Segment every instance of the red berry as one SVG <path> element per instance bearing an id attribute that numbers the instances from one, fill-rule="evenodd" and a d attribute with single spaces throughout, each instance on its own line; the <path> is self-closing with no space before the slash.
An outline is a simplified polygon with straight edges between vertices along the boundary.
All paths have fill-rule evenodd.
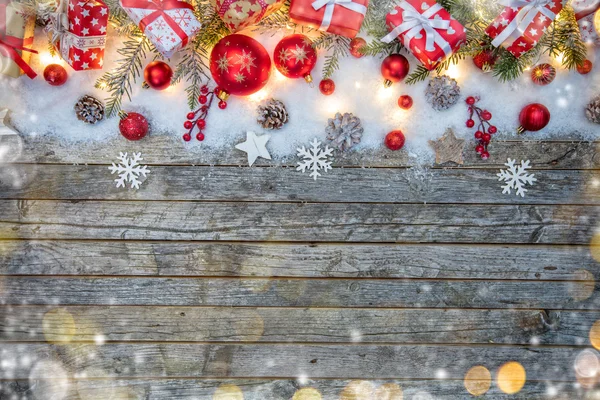
<path id="1" fill-rule="evenodd" d="M 401 131 L 400 130 L 396 130 L 387 134 L 385 138 L 385 144 L 389 149 L 394 151 L 399 150 L 404 146 L 405 142 L 405 137 Z"/>
<path id="2" fill-rule="evenodd" d="M 481 139 L 483 136 L 483 132 L 478 130 L 478 131 L 475 132 L 474 137 L 477 139 Z"/>
<path id="3" fill-rule="evenodd" d="M 203 86 L 201 89 L 201 93 L 204 94 L 206 94 L 210 91 L 209 90 L 208 86 Z"/>
<path id="4" fill-rule="evenodd" d="M 484 133 L 482 137 L 482 140 L 487 143 L 489 143 L 491 139 L 491 135 L 488 133 Z"/>
<path id="5" fill-rule="evenodd" d="M 492 116 L 491 112 L 484 110 L 481 115 L 481 117 L 482 119 L 487 121 L 491 120 Z"/>
<path id="6" fill-rule="evenodd" d="M 199 129 L 204 129 L 206 126 L 206 121 L 203 119 L 201 119 L 197 121 L 197 125 Z"/>
<path id="7" fill-rule="evenodd" d="M 497 132 L 497 128 L 494 126 L 490 126 L 488 130 L 490 134 L 495 134 Z"/>
<path id="8" fill-rule="evenodd" d="M 470 119 L 466 121 L 466 126 L 469 128 L 471 128 L 475 126 L 475 121 L 472 119 Z"/>
<path id="9" fill-rule="evenodd" d="M 487 160 L 489 157 L 490 156 L 489 152 L 485 151 L 484 150 L 481 154 L 481 158 L 484 160 Z"/>
<path id="10" fill-rule="evenodd" d="M 413 99 L 408 95 L 403 95 L 399 97 L 398 103 L 399 107 L 405 110 L 406 110 L 410 109 L 413 105 Z"/>
<path id="11" fill-rule="evenodd" d="M 183 135 L 183 140 L 187 142 L 189 142 L 191 139 L 191 135 L 187 133 Z"/>
<path id="12" fill-rule="evenodd" d="M 480 144 L 478 145 L 477 145 L 475 149 L 478 154 L 479 154 L 483 153 L 484 149 L 484 146 Z"/>
<path id="13" fill-rule="evenodd" d="M 473 96 L 469 96 L 468 98 L 467 96 L 466 103 L 469 105 L 474 105 L 476 101 L 476 100 Z"/>
<path id="14" fill-rule="evenodd" d="M 218 107 L 222 110 L 223 110 L 227 108 L 227 102 L 223 101 L 220 101 L 218 105 Z"/>
<path id="15" fill-rule="evenodd" d="M 207 96 L 203 95 L 201 95 L 200 97 L 199 95 L 199 100 L 200 104 L 205 104 L 209 101 L 208 100 Z"/>
<path id="16" fill-rule="evenodd" d="M 193 127 L 193 123 L 189 120 L 184 122 L 184 128 L 187 129 L 191 129 Z"/>
<path id="17" fill-rule="evenodd" d="M 205 105 L 201 107 L 201 112 L 202 112 L 204 113 L 208 111 L 208 106 Z"/>
<path id="18" fill-rule="evenodd" d="M 195 113 L 191 112 L 187 114 L 187 119 L 189 120 L 193 120 L 195 117 Z"/>
<path id="19" fill-rule="evenodd" d="M 199 141 L 203 141 L 205 139 L 205 135 L 201 132 L 199 132 L 196 136 L 197 140 Z"/>

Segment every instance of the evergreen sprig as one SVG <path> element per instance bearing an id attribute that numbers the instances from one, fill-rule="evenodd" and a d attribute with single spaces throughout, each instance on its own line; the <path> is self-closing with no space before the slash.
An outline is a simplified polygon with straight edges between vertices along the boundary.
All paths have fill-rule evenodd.
<path id="1" fill-rule="evenodd" d="M 197 36 L 186 48 L 181 51 L 182 57 L 175 70 L 173 75 L 172 84 L 174 85 L 184 80 L 188 83 L 186 90 L 189 108 L 194 110 L 198 105 L 198 100 L 203 82 L 211 80 L 205 60 L 207 60 L 207 55 L 206 51 L 201 45 L 200 41 Z"/>
<path id="2" fill-rule="evenodd" d="M 328 79 L 340 68 L 339 60 L 349 54 L 350 39 L 342 36 L 324 33 L 320 33 L 322 34 L 313 42 L 313 46 L 318 49 L 322 48 L 326 49 L 327 53 L 322 73 L 324 79 Z"/>

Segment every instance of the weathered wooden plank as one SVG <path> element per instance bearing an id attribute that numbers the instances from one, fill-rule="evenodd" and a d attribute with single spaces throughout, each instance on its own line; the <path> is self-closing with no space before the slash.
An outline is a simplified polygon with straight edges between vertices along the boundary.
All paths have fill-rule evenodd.
<path id="1" fill-rule="evenodd" d="M 353 244 L 286 244 L 155 242 L 115 241 L 31 241 L 27 240 L 13 241 L 0 241 L 0 275 L 144 275 L 167 276 L 229 276 L 252 277 L 342 277 L 403 278 L 546 280 L 592 280 L 599 264 L 592 258 L 588 246 L 542 246 L 430 245 L 389 244 L 385 245 Z"/>
<path id="2" fill-rule="evenodd" d="M 587 343 L 590 329 L 596 320 L 600 320 L 600 312 L 588 312 L 529 310 L 394 309 L 337 309 L 182 307 L 129 307 L 125 306 L 103 307 L 11 306 L 0 308 L 0 341 L 23 342 L 38 342 L 57 338 L 71 342 L 95 342 L 100 334 L 105 341 L 116 342 L 130 341 L 197 342 L 275 342 L 316 343 L 386 343 L 519 344 L 582 345 Z M 65 330 L 65 325 L 71 325 L 73 329 Z"/>
<path id="3" fill-rule="evenodd" d="M 318 392 L 321 397 L 301 397 L 299 399 L 322 400 L 462 400 L 472 397 L 466 389 L 463 380 L 330 380 L 308 379 L 300 384 L 297 379 L 282 380 L 248 379 L 98 379 L 89 380 L 79 379 L 66 384 L 60 380 L 14 380 L 4 382 L 0 387 L 0 398 L 9 398 L 16 395 L 23 400 L 45 400 L 49 394 L 64 394 L 64 400 L 176 400 L 203 399 L 228 400 L 287 400 L 306 392 L 311 389 L 310 393 Z M 551 400 L 596 399 L 597 390 L 586 390 L 571 383 L 528 381 L 518 394 L 506 394 L 499 389 L 495 382 L 491 381 L 490 388 L 483 398 L 499 400 Z M 224 397 L 212 397 L 219 394 Z"/>
<path id="4" fill-rule="evenodd" d="M 123 305 L 228 306 L 360 307 L 373 307 L 482 308 L 589 309 L 598 309 L 600 298 L 597 291 L 588 282 L 520 281 L 479 281 L 401 280 L 293 279 L 153 278 L 74 278 L 22 277 L 4 277 L 1 282 L 3 289 L 0 293 L 0 303 L 5 304 Z"/>
<path id="5" fill-rule="evenodd" d="M 195 240 L 380 242 L 504 243 L 589 244 L 595 229 L 595 223 L 600 207 L 573 206 L 509 205 L 488 206 L 480 205 L 465 205 L 450 207 L 442 205 L 356 204 L 250 203 L 143 202 L 88 201 L 84 202 L 0 200 L 0 239 L 126 239 L 149 240 Z"/>
<path id="6" fill-rule="evenodd" d="M 132 143 L 120 137 L 108 142 L 69 143 L 52 136 L 26 137 L 19 160 L 24 162 L 51 163 L 104 164 L 113 162 L 119 151 L 142 152 L 146 162 L 151 164 L 224 165 L 247 165 L 245 154 L 230 147 L 226 149 L 209 148 L 204 145 L 184 143 L 178 135 L 153 135 L 142 141 Z M 464 152 L 465 166 L 473 166 L 498 167 L 505 163 L 507 158 L 529 160 L 537 168 L 583 169 L 596 168 L 600 165 L 600 159 L 597 155 L 597 142 L 567 141 L 536 141 L 532 140 L 504 141 L 495 138 L 489 160 L 483 161 L 466 145 Z M 383 167 L 412 166 L 415 162 L 406 151 L 392 152 L 382 147 L 381 149 L 362 149 L 344 154 L 337 154 L 333 165 L 342 166 L 378 166 Z M 286 158 L 272 161 L 258 159 L 255 165 L 293 165 L 297 162 L 295 153 Z M 14 137 L 1 142 L 8 144 L 8 140 L 16 140 Z M 243 141 L 243 134 L 238 141 Z"/>
<path id="7" fill-rule="evenodd" d="M 507 361 L 518 361 L 525 369 L 529 380 L 537 381 L 541 380 L 569 382 L 575 381 L 573 363 L 581 349 L 566 347 L 535 347 L 411 345 L 316 345 L 270 344 L 105 344 L 101 346 L 90 344 L 49 345 L 45 344 L 5 344 L 0 344 L 3 360 L 0 366 L 0 379 L 22 379 L 30 377 L 32 368 L 40 361 L 55 361 L 57 368 L 36 370 L 36 376 L 41 379 L 56 377 L 58 367 L 70 372 L 85 373 L 85 378 L 163 377 L 294 378 L 305 376 L 313 378 L 412 379 L 433 379 L 441 375 L 448 379 L 462 380 L 467 370 L 476 365 L 483 365 L 492 371 Z M 28 363 L 18 362 L 26 356 Z"/>
<path id="8" fill-rule="evenodd" d="M 152 168 L 149 177 L 140 190 L 125 190 L 114 186 L 115 175 L 111 175 L 106 166 L 40 165 L 25 164 L 14 166 L 15 171 L 26 183 L 19 189 L 14 189 L 11 181 L 0 187 L 0 198 L 91 200 L 194 200 L 217 201 L 296 201 L 319 202 L 431 203 L 526 204 L 600 204 L 600 172 L 592 171 L 583 172 L 571 170 L 535 171 L 538 180 L 534 186 L 530 187 L 526 197 L 502 194 L 502 183 L 498 182 L 497 169 L 468 169 L 402 170 L 387 168 L 338 168 L 316 181 L 292 168 L 264 168 L 156 166 Z"/>

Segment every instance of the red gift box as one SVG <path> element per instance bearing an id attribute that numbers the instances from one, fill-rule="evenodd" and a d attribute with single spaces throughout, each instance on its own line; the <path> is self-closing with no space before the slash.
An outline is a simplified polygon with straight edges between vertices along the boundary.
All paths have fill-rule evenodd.
<path id="1" fill-rule="evenodd" d="M 381 40 L 388 43 L 398 37 L 402 40 L 405 47 L 410 49 L 414 56 L 429 70 L 435 69 L 441 62 L 459 48 L 466 40 L 465 28 L 434 0 L 404 0 L 396 8 L 387 15 L 386 22 L 390 33 Z"/>
<path id="2" fill-rule="evenodd" d="M 109 13 L 107 5 L 102 0 L 87 0 L 83 1 L 71 0 L 62 0 L 59 4 L 56 13 L 52 14 L 47 29 L 56 48 L 66 62 L 75 70 L 102 69 L 103 64 Z"/>
<path id="3" fill-rule="evenodd" d="M 26 10 L 22 4 L 7 0 L 0 0 L 0 74 L 7 75 L 16 78 L 24 73 L 31 79 L 35 78 L 36 74 L 29 65 L 30 55 L 38 53 L 32 48 L 35 25 L 35 18 L 30 11 Z"/>
<path id="4" fill-rule="evenodd" d="M 350 38 L 354 38 L 359 32 L 368 8 L 369 0 L 292 0 L 289 13 L 291 21 L 298 24 L 312 27 L 320 30 Z"/>
<path id="5" fill-rule="evenodd" d="M 506 7 L 501 13 L 486 30 L 486 34 L 493 39 L 492 44 L 497 47 L 502 45 L 517 58 L 533 48 L 562 9 L 563 5 L 561 0 L 502 0 L 498 2 Z"/>

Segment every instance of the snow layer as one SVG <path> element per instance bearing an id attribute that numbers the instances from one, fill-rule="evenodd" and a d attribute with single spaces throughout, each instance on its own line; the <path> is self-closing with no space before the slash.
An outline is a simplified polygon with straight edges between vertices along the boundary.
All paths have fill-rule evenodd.
<path id="1" fill-rule="evenodd" d="M 284 101 L 292 118 L 283 130 L 273 132 L 268 148 L 274 158 L 293 155 L 298 145 L 307 145 L 315 137 L 324 142 L 326 121 L 338 111 L 354 113 L 362 119 L 365 130 L 362 142 L 356 149 L 380 147 L 387 132 L 398 129 L 403 131 L 407 139 L 406 149 L 420 160 L 430 159 L 432 152 L 426 141 L 440 137 L 448 126 L 456 129 L 457 136 L 471 139 L 473 131 L 464 127 L 467 111 L 463 99 L 470 95 L 481 96 L 480 105 L 493 113 L 492 122 L 498 127 L 504 138 L 514 137 L 520 109 L 530 102 L 541 102 L 551 110 L 552 120 L 545 131 L 527 134 L 529 138 L 557 137 L 573 137 L 573 132 L 586 139 L 595 139 L 600 127 L 587 121 L 583 110 L 590 99 L 600 94 L 600 51 L 591 47 L 589 56 L 595 65 L 594 70 L 586 76 L 559 68 L 555 82 L 545 87 L 533 85 L 527 73 L 512 83 L 500 83 L 490 74 L 481 73 L 468 59 L 452 69 L 449 74 L 457 79 L 462 90 L 462 100 L 447 111 L 437 112 L 426 103 L 424 93 L 427 81 L 411 86 L 401 83 L 385 90 L 379 70 L 381 59 L 368 57 L 357 59 L 349 57 L 342 60 L 340 70 L 335 74 L 336 90 L 334 95 L 327 97 L 320 94 L 318 87 L 323 56 L 314 72 L 316 87 L 311 87 L 303 80 L 288 80 L 274 70 L 270 82 L 262 91 L 246 99 L 232 97 L 226 112 L 214 107 L 209 116 L 205 142 L 194 141 L 189 144 L 190 152 L 201 152 L 213 148 L 233 147 L 249 129 L 261 134 L 262 129 L 256 122 L 256 107 L 260 101 L 272 97 Z M 63 62 L 52 58 L 45 50 L 47 42 L 42 32 L 37 32 L 35 48 L 42 50 L 40 56 L 32 56 L 32 67 L 41 75 L 33 81 L 23 76 L 17 80 L 0 75 L 0 107 L 12 109 L 12 123 L 25 135 L 54 135 L 67 142 L 104 141 L 119 136 L 117 117 L 89 127 L 77 120 L 72 108 L 78 98 L 87 93 L 103 99 L 107 95 L 93 85 L 103 71 L 75 72 L 66 65 L 71 77 L 63 87 L 50 87 L 41 76 L 44 66 L 52 62 Z M 131 102 L 124 100 L 124 110 L 142 112 L 150 120 L 151 136 L 164 134 L 181 136 L 184 132 L 182 125 L 188 110 L 184 83 L 161 92 L 136 88 Z M 110 33 L 104 69 L 110 69 L 118 57 L 119 40 Z M 256 37 L 271 54 L 282 34 Z M 397 107 L 397 99 L 402 93 L 413 96 L 414 106 L 408 112 Z M 417 61 L 409 54 L 410 65 L 415 68 Z M 557 65 L 558 61 L 541 59 Z M 177 59 L 170 62 L 174 68 Z M 493 142 L 490 149 L 493 154 Z"/>

